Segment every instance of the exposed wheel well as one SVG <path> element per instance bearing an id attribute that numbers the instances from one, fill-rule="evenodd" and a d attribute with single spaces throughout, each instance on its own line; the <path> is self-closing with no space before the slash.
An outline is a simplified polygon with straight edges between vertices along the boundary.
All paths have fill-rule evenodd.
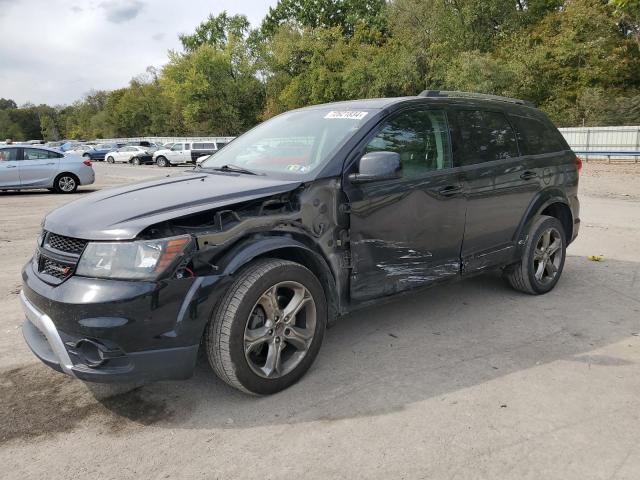
<path id="1" fill-rule="evenodd" d="M 562 223 L 568 243 L 571 241 L 573 230 L 573 221 L 572 214 L 570 208 L 566 204 L 557 202 L 550 205 L 545 208 L 540 214 L 550 216 L 557 218 Z"/>
<path id="2" fill-rule="evenodd" d="M 331 272 L 322 258 L 313 253 L 300 248 L 289 248 L 285 247 L 267 252 L 255 258 L 274 258 L 296 262 L 308 268 L 319 280 L 323 287 L 327 301 L 329 312 L 329 324 L 337 317 L 339 297 L 335 281 Z"/>

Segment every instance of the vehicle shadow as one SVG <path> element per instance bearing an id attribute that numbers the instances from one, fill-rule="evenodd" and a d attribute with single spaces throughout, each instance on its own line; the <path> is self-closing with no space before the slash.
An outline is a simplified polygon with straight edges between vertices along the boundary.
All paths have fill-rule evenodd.
<path id="1" fill-rule="evenodd" d="M 582 257 L 568 257 L 563 277 L 555 290 L 544 296 L 531 296 L 512 291 L 496 273 L 490 273 L 455 284 L 437 287 L 403 297 L 377 307 L 365 309 L 345 317 L 328 331 L 316 362 L 299 383 L 276 395 L 264 397 L 246 395 L 228 386 L 214 375 L 204 357 L 199 361 L 194 376 L 187 381 L 154 383 L 96 402 L 82 382 L 57 373 L 37 362 L 0 373 L 0 443 L 14 439 L 43 436 L 72 430 L 85 422 L 115 433 L 149 425 L 167 429 L 250 428 L 258 426 L 323 421 L 327 422 L 356 417 L 378 416 L 407 408 L 416 403 L 482 384 L 497 378 L 559 360 L 614 367 L 625 364 L 628 360 L 609 357 L 594 350 L 637 334 L 640 311 L 640 263 L 619 261 L 591 262 Z"/>
<path id="2" fill-rule="evenodd" d="M 91 193 L 100 190 L 100 188 L 93 188 L 79 187 L 77 191 L 71 194 L 60 194 L 50 191 L 46 189 L 38 190 L 27 190 L 29 189 L 21 190 L 0 190 L 0 197 L 36 197 L 50 195 L 58 195 L 62 197 L 74 198 L 76 196 Z"/>
<path id="3" fill-rule="evenodd" d="M 635 283 L 640 282 L 640 263 L 614 261 L 595 263 L 581 257 L 569 257 L 563 278 L 555 290 L 545 296 L 531 296 L 512 291 L 495 272 L 452 285 L 438 287 L 404 297 L 381 306 L 353 313 L 328 330 L 318 358 L 306 376 L 290 389 L 269 397 L 254 397 L 238 392 L 217 379 L 204 358 L 199 363 L 193 378 L 184 382 L 162 382 L 142 387 L 134 393 L 168 415 L 158 423 L 173 428 L 245 428 L 271 424 L 337 420 L 350 417 L 380 415 L 405 408 L 412 403 L 487 382 L 495 378 L 561 359 L 585 362 L 584 353 L 629 337 L 637 326 L 640 292 Z M 137 412 L 131 412 L 116 401 L 103 404 L 115 413 L 136 422 Z M 615 315 L 610 314 L 612 302 L 616 303 Z M 616 364 L 615 359 L 606 359 L 605 364 Z"/>

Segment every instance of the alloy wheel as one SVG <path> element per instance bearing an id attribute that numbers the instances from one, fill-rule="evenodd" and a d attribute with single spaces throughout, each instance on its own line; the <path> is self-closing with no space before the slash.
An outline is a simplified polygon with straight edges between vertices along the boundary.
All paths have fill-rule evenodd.
<path id="1" fill-rule="evenodd" d="M 550 227 L 545 230 L 539 238 L 535 248 L 533 258 L 534 276 L 537 281 L 542 284 L 546 284 L 552 282 L 558 274 L 559 269 L 562 261 L 563 252 L 562 245 L 562 237 L 559 231 L 555 227 Z"/>
<path id="2" fill-rule="evenodd" d="M 76 182 L 74 178 L 69 176 L 62 176 L 58 181 L 59 188 L 64 192 L 70 192 L 74 190 L 76 186 Z"/>
<path id="3" fill-rule="evenodd" d="M 255 304 L 247 321 L 244 334 L 244 345 L 245 357 L 252 371 L 261 377 L 271 379 L 282 377 L 297 367 L 306 355 L 312 343 L 316 328 L 316 305 L 311 293 L 300 283 L 289 281 L 278 283 L 265 291 Z"/>

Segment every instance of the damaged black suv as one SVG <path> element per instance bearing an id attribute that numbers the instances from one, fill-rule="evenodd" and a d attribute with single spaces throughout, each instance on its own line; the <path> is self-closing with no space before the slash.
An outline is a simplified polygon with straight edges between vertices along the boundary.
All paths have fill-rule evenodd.
<path id="1" fill-rule="evenodd" d="M 530 294 L 545 294 L 556 285 L 562 272 L 567 244 L 577 237 L 579 225 L 578 178 L 580 162 L 547 116 L 526 102 L 508 98 L 450 92 L 427 91 L 415 97 L 354 101 L 309 107 L 282 114 L 244 134 L 194 170 L 177 176 L 93 193 L 48 214 L 33 257 L 23 269 L 24 337 L 35 354 L 50 367 L 90 382 L 121 382 L 188 378 L 193 372 L 199 348 L 203 348 L 215 373 L 232 386 L 251 394 L 271 394 L 292 385 L 308 370 L 319 350 L 326 326 L 348 312 L 402 292 L 467 277 L 491 269 L 501 269 L 511 286 Z"/>

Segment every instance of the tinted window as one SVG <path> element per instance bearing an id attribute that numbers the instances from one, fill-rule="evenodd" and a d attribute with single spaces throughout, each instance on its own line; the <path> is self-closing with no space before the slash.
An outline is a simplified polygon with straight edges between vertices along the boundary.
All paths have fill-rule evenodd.
<path id="1" fill-rule="evenodd" d="M 0 161 L 13 161 L 17 159 L 17 155 L 18 149 L 16 148 L 8 148 L 4 149 L 0 149 Z"/>
<path id="2" fill-rule="evenodd" d="M 204 148 L 204 144 L 202 143 L 194 143 L 193 145 L 193 149 L 202 149 Z"/>
<path id="3" fill-rule="evenodd" d="M 404 178 L 415 178 L 427 172 L 451 167 L 451 161 L 448 128 L 444 111 L 414 110 L 399 115 L 385 123 L 381 130 L 369 143 L 366 148 L 366 152 L 379 151 L 391 151 L 400 154 Z"/>
<path id="4" fill-rule="evenodd" d="M 516 129 L 519 143 L 523 154 L 530 155 L 562 151 L 568 148 L 564 139 L 557 129 L 550 124 L 534 118 L 514 115 L 509 115 Z"/>
<path id="5" fill-rule="evenodd" d="M 457 164 L 464 165 L 469 165 L 497 160 L 506 159 L 519 156 L 515 134 L 505 115 L 501 113 L 475 110 L 460 110 L 455 112 L 457 133 L 454 154 Z"/>

